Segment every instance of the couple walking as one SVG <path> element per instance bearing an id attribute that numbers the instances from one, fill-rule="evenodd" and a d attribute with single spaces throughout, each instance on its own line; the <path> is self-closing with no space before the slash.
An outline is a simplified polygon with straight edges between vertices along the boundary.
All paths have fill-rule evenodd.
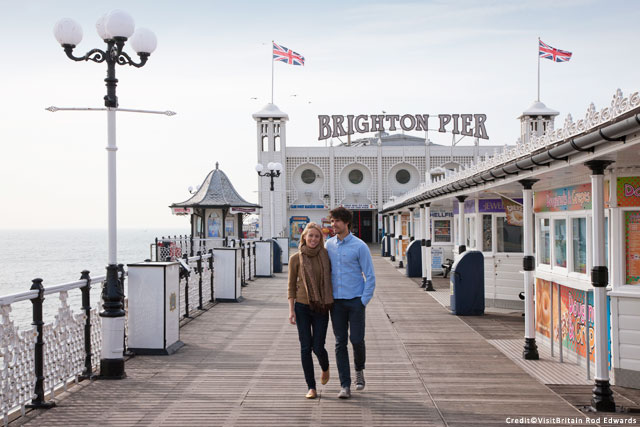
<path id="1" fill-rule="evenodd" d="M 297 325 L 301 349 L 301 360 L 308 389 L 307 398 L 312 399 L 317 397 L 312 351 L 316 356 L 322 369 L 321 383 L 326 384 L 330 378 L 328 353 L 325 348 L 325 340 L 330 316 L 336 341 L 335 348 L 337 364 L 341 387 L 338 397 L 345 399 L 351 396 L 351 379 L 348 346 L 349 338 L 352 343 L 356 376 L 356 390 L 365 389 L 365 316 L 366 306 L 374 295 L 375 278 L 371 256 L 367 244 L 349 232 L 352 221 L 352 213 L 342 206 L 330 211 L 331 223 L 336 235 L 327 240 L 325 249 L 321 228 L 316 223 L 309 223 L 301 235 L 298 252 L 290 257 L 289 264 L 288 296 L 289 306 L 289 323 Z"/>

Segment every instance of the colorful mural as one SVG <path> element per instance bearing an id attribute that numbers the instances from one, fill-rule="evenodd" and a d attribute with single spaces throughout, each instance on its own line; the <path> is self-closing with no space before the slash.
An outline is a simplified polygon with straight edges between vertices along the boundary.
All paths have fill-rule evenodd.
<path id="1" fill-rule="evenodd" d="M 628 211 L 623 213 L 625 214 L 625 243 L 626 265 L 626 284 L 636 285 L 640 285 L 640 211 Z"/>
<path id="2" fill-rule="evenodd" d="M 536 282 L 536 331 L 550 339 L 552 333 L 554 341 L 558 343 L 561 332 L 563 347 L 586 359 L 588 347 L 590 361 L 595 362 L 594 354 L 595 346 L 593 293 L 564 286 L 538 278 Z M 608 339 L 609 367 L 611 363 L 610 302 L 607 296 Z M 558 310 L 558 292 L 560 292 L 560 310 Z M 562 321 L 558 322 L 558 312 Z"/>
<path id="3" fill-rule="evenodd" d="M 580 210 L 591 209 L 591 183 L 543 191 L 538 191 L 534 192 L 534 212 L 551 212 L 573 210 Z"/>

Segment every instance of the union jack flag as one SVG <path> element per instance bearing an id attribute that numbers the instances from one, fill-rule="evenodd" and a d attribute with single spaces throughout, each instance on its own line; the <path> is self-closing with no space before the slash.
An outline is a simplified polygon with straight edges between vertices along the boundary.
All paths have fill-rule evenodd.
<path id="1" fill-rule="evenodd" d="M 283 62 L 291 65 L 295 65 L 304 66 L 305 59 L 302 55 L 287 48 L 283 46 L 277 44 L 273 41 L 273 60 Z"/>
<path id="2" fill-rule="evenodd" d="M 559 49 L 554 48 L 539 40 L 539 57 L 549 59 L 555 62 L 566 62 L 570 60 L 573 52 L 564 51 Z"/>

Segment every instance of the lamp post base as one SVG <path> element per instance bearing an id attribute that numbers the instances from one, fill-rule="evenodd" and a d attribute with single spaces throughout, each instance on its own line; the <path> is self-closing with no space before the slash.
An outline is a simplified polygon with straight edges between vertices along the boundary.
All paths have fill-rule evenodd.
<path id="1" fill-rule="evenodd" d="M 399 262 L 398 268 L 404 268 L 403 262 L 401 259 Z"/>
<path id="2" fill-rule="evenodd" d="M 435 288 L 433 286 L 432 281 L 427 279 L 426 282 L 425 291 L 434 292 L 435 290 Z"/>
<path id="3" fill-rule="evenodd" d="M 536 343 L 535 338 L 525 338 L 525 344 L 523 352 L 523 358 L 526 360 L 539 360 L 539 355 Z"/>
<path id="4" fill-rule="evenodd" d="M 100 359 L 100 372 L 99 379 L 122 379 L 126 378 L 126 375 L 124 367 L 124 363 L 125 363 L 123 358 L 116 359 Z"/>
<path id="5" fill-rule="evenodd" d="M 391 261 L 394 262 L 395 262 L 395 256 L 392 255 L 390 258 Z"/>
<path id="6" fill-rule="evenodd" d="M 608 380 L 597 380 L 596 378 L 594 387 L 592 393 L 591 407 L 594 411 L 601 412 L 615 412 L 616 408 L 614 400 L 612 391 Z"/>

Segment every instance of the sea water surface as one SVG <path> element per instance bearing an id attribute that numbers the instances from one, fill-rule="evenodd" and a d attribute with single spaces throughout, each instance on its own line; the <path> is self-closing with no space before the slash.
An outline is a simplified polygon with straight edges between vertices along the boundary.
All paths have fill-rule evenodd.
<path id="1" fill-rule="evenodd" d="M 108 236 L 106 229 L 62 229 L 58 230 L 0 230 L 0 296 L 26 291 L 31 287 L 32 279 L 42 278 L 44 287 L 79 280 L 82 270 L 89 270 L 93 276 L 100 276 L 106 273 Z M 143 261 L 151 257 L 150 246 L 156 237 L 180 235 L 187 235 L 189 226 L 182 229 L 119 229 L 117 263 L 127 264 Z M 11 319 L 21 326 L 28 325 L 31 320 L 31 305 L 30 300 L 12 305 Z M 47 295 L 45 302 L 45 321 L 50 321 L 54 318 L 59 302 L 58 295 Z M 75 313 L 79 313 L 81 298 L 80 290 L 71 290 L 69 294 L 69 304 Z M 99 286 L 95 286 L 92 290 L 92 306 L 96 305 L 100 291 Z"/>

